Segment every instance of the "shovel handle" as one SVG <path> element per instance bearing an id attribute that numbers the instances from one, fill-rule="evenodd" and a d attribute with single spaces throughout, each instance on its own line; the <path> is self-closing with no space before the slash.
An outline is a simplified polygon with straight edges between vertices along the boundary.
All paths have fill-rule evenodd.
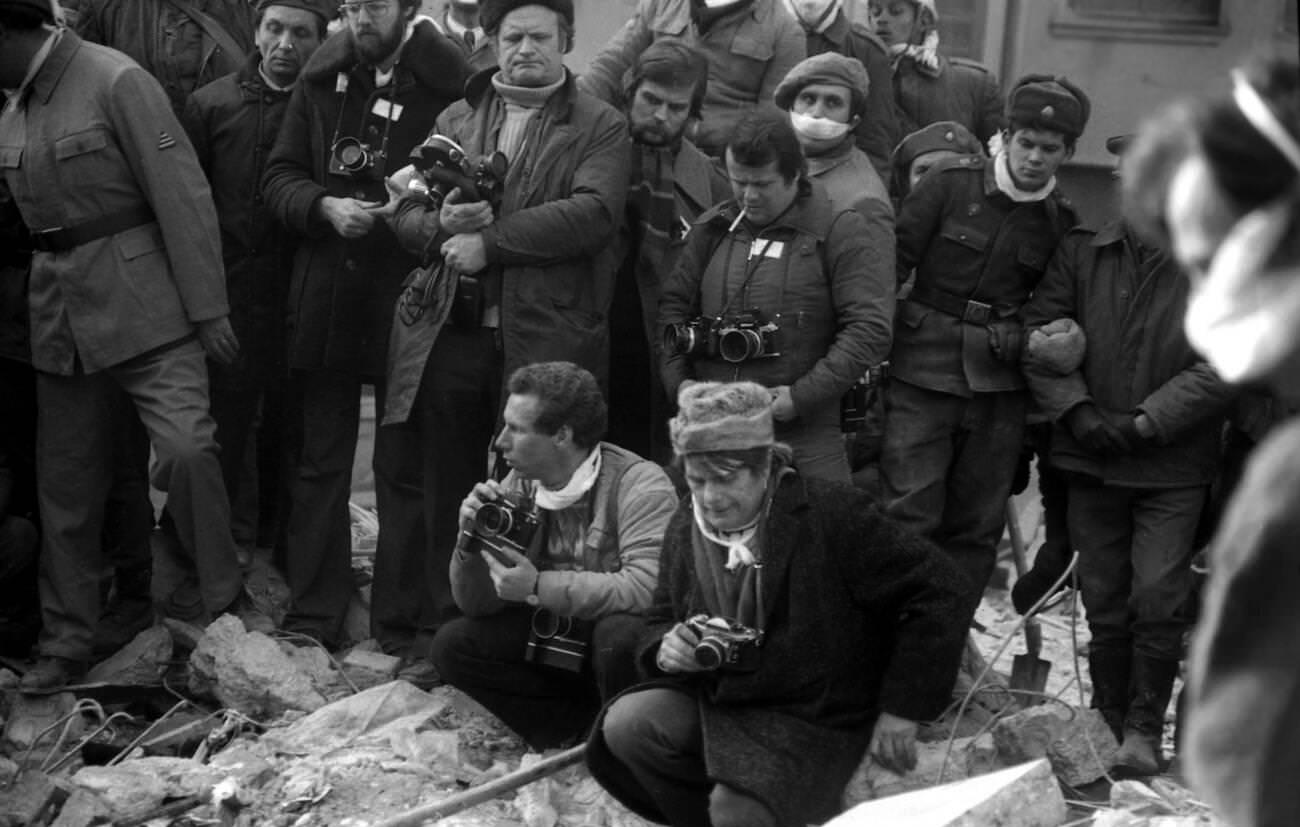
<path id="1" fill-rule="evenodd" d="M 1036 658 L 1040 655 L 1042 647 L 1042 636 L 1041 627 L 1037 618 L 1030 618 L 1025 622 L 1024 629 L 1024 633 L 1026 641 L 1026 651 L 1029 656 Z"/>

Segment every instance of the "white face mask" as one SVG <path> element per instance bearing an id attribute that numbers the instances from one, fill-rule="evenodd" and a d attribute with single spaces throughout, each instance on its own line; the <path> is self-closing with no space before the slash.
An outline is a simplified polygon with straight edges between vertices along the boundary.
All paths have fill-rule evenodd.
<path id="1" fill-rule="evenodd" d="M 849 124 L 824 118 L 815 117 L 791 111 L 790 116 L 792 127 L 799 136 L 809 140 L 822 141 L 829 141 L 841 138 L 849 132 L 850 128 Z"/>

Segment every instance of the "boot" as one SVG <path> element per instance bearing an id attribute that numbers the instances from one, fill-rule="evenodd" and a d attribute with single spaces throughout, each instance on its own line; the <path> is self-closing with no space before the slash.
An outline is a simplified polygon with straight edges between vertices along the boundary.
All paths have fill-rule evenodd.
<path id="1" fill-rule="evenodd" d="M 20 693 L 29 694 L 44 694 L 59 691 L 81 679 L 86 674 L 87 668 L 85 663 L 58 656 L 41 656 L 33 667 L 22 677 L 18 688 Z"/>
<path id="2" fill-rule="evenodd" d="M 1158 774 L 1163 762 L 1161 743 L 1165 716 L 1171 697 L 1174 679 L 1178 673 L 1179 662 L 1135 653 L 1133 658 L 1130 705 L 1125 719 L 1123 741 L 1115 760 L 1114 771 L 1127 775 L 1148 776 Z"/>
<path id="3" fill-rule="evenodd" d="M 1130 676 L 1132 664 L 1132 656 L 1129 648 L 1089 647 L 1089 669 L 1092 685 L 1091 707 L 1098 710 L 1118 741 L 1122 741 L 1124 725 L 1129 706 L 1130 694 Z"/>
<path id="4" fill-rule="evenodd" d="M 92 653 L 97 656 L 110 654 L 120 649 L 153 624 L 154 618 L 151 595 L 152 577 L 151 565 L 132 569 L 118 570 L 115 575 L 114 590 L 96 628 L 92 644 Z"/>

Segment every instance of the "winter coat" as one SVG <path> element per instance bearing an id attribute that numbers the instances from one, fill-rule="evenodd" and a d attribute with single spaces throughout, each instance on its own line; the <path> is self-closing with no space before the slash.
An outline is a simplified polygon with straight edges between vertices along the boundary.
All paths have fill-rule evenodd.
<path id="1" fill-rule="evenodd" d="M 985 144 L 992 135 L 1005 127 L 1004 100 L 996 76 L 982 64 L 960 58 L 951 58 L 940 55 L 936 69 L 932 70 L 906 56 L 899 59 L 894 66 L 893 85 L 895 100 L 900 113 L 901 130 L 903 136 L 938 121 L 955 121 L 965 126 Z"/>
<path id="2" fill-rule="evenodd" d="M 460 97 L 468 69 L 462 53 L 428 22 L 417 22 L 396 66 L 391 86 L 375 90 L 373 68 L 362 65 L 346 28 L 328 39 L 311 57 L 297 82 L 263 180 L 264 199 L 277 219 L 305 239 L 296 252 L 288 299 L 288 358 L 290 369 L 332 370 L 369 378 L 383 377 L 393 309 L 402 281 L 417 259 L 403 251 L 385 221 L 376 221 L 368 235 L 356 240 L 342 239 L 316 210 L 325 195 L 383 202 L 389 199 L 382 178 L 407 165 L 410 151 L 424 140 L 440 111 Z M 328 171 L 334 137 L 357 137 L 377 152 L 384 144 L 387 129 L 387 147 L 381 170 L 365 181 Z M 346 91 L 335 91 L 341 78 L 346 78 Z"/>
<path id="3" fill-rule="evenodd" d="M 964 577 L 942 552 L 885 516 L 867 494 L 851 486 L 789 475 L 781 481 L 768 514 L 762 573 L 762 603 L 767 616 L 758 669 L 748 673 L 709 672 L 666 676 L 656 665 L 659 642 L 674 623 L 706 610 L 693 563 L 691 500 L 684 497 L 669 525 L 646 635 L 638 652 L 638 663 L 649 678 L 693 693 L 698 700 L 704 737 L 703 754 L 708 782 L 724 784 L 763 802 L 783 825 L 818 823 L 837 813 L 843 788 L 861 761 L 880 711 L 919 722 L 937 716 L 947 703 L 966 637 Z M 655 802 L 641 797 L 619 781 L 623 769 L 607 749 L 598 720 L 588 743 L 587 761 L 595 779 L 638 814 L 663 822 Z"/>
<path id="4" fill-rule="evenodd" d="M 276 219 L 262 198 L 261 179 L 289 102 L 290 92 L 271 89 L 258 72 L 261 57 L 255 53 L 241 70 L 206 85 L 189 98 L 181 118 L 212 189 L 220 227 L 231 323 L 239 343 L 239 355 L 232 366 L 209 361 L 209 380 L 215 385 L 236 388 L 259 388 L 267 378 L 283 374 L 284 350 L 284 309 L 295 238 Z"/>
<path id="5" fill-rule="evenodd" d="M 973 393 L 1016 390 L 1026 387 L 1017 364 L 997 360 L 991 352 L 986 320 L 975 317 L 967 321 L 917 300 L 918 291 L 926 289 L 990 305 L 992 319 L 1014 321 L 1020 308 L 1037 285 L 1060 238 L 1078 221 L 1070 202 L 1056 189 L 1042 202 L 1015 203 L 997 188 L 992 161 L 976 155 L 944 160 L 927 174 L 902 202 L 896 224 L 897 274 L 900 285 L 915 268 L 914 294 L 898 303 L 890 375 L 922 388 L 968 397 Z"/>
<path id="6" fill-rule="evenodd" d="M 640 0 L 634 15 L 593 60 L 580 82 L 584 90 L 615 106 L 622 106 L 624 75 L 648 45 L 663 37 L 681 37 L 702 53 L 709 63 L 708 83 L 698 131 L 690 136 L 699 148 L 713 156 L 720 155 L 736 124 L 744 114 L 762 105 L 771 105 L 776 87 L 788 72 L 807 55 L 802 28 L 777 0 L 755 0 L 747 6 L 716 21 L 703 33 L 691 19 L 691 0 Z"/>
<path id="7" fill-rule="evenodd" d="M 596 484 L 582 500 L 569 508 L 586 510 L 587 528 L 583 545 L 564 560 L 548 556 L 547 544 L 548 511 L 540 510 L 542 521 L 526 554 L 540 570 L 537 591 L 539 605 L 561 615 L 595 620 L 613 613 L 643 613 L 649 606 L 659 569 L 659 556 L 665 529 L 679 499 L 663 468 L 611 443 L 601 443 L 602 465 Z M 464 543 L 452 557 L 451 578 L 453 596 L 462 612 L 471 617 L 493 614 L 511 605 L 497 597 L 485 562 L 478 553 L 466 553 Z M 523 480 L 512 471 L 502 483 L 507 491 L 532 494 L 537 483 Z"/>
<path id="8" fill-rule="evenodd" d="M 1300 786 L 1295 783 L 1300 760 L 1300 674 L 1295 653 L 1296 640 L 1300 637 L 1300 568 L 1296 559 L 1296 540 L 1300 532 L 1300 421 L 1294 418 L 1274 431 L 1253 453 L 1241 485 L 1235 493 L 1210 549 L 1210 574 L 1188 660 L 1186 732 L 1179 757 L 1184 757 L 1195 790 L 1226 822 L 1243 827 L 1280 827 L 1293 824 L 1300 809 Z"/>
<path id="9" fill-rule="evenodd" d="M 61 252 L 36 252 L 32 259 L 28 294 L 34 368 L 47 373 L 71 376 L 78 368 L 91 373 L 196 335 L 195 324 L 227 316 L 228 311 L 217 221 L 209 187 L 188 140 L 156 80 L 122 53 L 86 41 L 66 30 L 33 79 L 22 102 L 0 114 L 0 169 L 26 226 L 34 232 L 76 227 L 113 216 L 152 215 L 152 219 Z"/>
<path id="10" fill-rule="evenodd" d="M 887 181 L 890 174 L 890 163 L 893 150 L 906 134 L 902 128 L 901 119 L 892 89 L 892 69 L 887 47 L 863 25 L 849 21 L 842 9 L 826 31 L 807 33 L 806 50 L 809 57 L 828 52 L 839 53 L 859 61 L 866 68 L 869 83 L 865 114 L 855 133 L 856 145 L 867 155 L 881 180 Z"/>
<path id="11" fill-rule="evenodd" d="M 1096 232 L 1076 228 L 1063 239 L 1032 299 L 1022 311 L 1027 332 L 1062 317 L 1074 319 L 1086 332 L 1087 348 L 1082 368 L 1063 376 L 1027 361 L 1023 369 L 1038 405 L 1057 423 L 1052 434 L 1052 462 L 1057 469 L 1088 474 L 1110 485 L 1144 487 L 1179 487 L 1209 484 L 1215 476 L 1220 455 L 1220 432 L 1234 392 L 1189 344 L 1182 328 L 1190 283 L 1167 254 L 1141 246 L 1120 220 Z M 1062 420 L 1075 406 L 1089 402 L 1118 413 L 1144 412 L 1156 430 L 1153 444 L 1133 454 L 1103 457 L 1092 454 L 1076 441 Z"/>
<path id="12" fill-rule="evenodd" d="M 84 0 L 74 15 L 76 32 L 86 40 L 113 48 L 128 55 L 154 76 L 163 87 L 175 112 L 179 114 L 191 93 L 218 78 L 239 70 L 248 54 L 255 54 L 254 34 L 256 30 L 254 4 L 239 0 L 186 0 L 216 23 L 242 52 L 230 53 L 198 22 L 169 0 Z"/>
<path id="13" fill-rule="evenodd" d="M 608 313 L 612 301 L 618 252 L 615 240 L 622 221 L 628 182 L 626 122 L 619 112 L 577 89 L 572 76 L 529 123 L 522 141 L 523 155 L 509 160 L 502 204 L 493 223 L 482 231 L 489 267 L 479 276 L 501 274 L 500 324 L 504 356 L 503 377 L 508 377 L 517 368 L 537 361 L 570 360 L 591 371 L 603 384 L 607 371 L 609 338 Z M 466 97 L 439 116 L 436 131 L 463 146 L 472 163 L 492 154 L 505 105 L 491 84 L 494 69 L 476 74 L 466 87 Z M 438 235 L 437 213 L 409 200 L 399 210 L 393 226 L 408 250 L 423 250 Z"/>

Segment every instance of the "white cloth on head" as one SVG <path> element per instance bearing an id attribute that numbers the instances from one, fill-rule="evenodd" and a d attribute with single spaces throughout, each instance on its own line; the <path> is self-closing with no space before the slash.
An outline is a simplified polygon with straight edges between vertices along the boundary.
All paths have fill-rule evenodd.
<path id="1" fill-rule="evenodd" d="M 565 486 L 559 489 L 550 489 L 539 483 L 536 488 L 535 502 L 538 507 L 550 511 L 559 511 L 574 505 L 593 488 L 599 476 L 602 462 L 600 446 L 598 444 L 570 477 Z"/>

